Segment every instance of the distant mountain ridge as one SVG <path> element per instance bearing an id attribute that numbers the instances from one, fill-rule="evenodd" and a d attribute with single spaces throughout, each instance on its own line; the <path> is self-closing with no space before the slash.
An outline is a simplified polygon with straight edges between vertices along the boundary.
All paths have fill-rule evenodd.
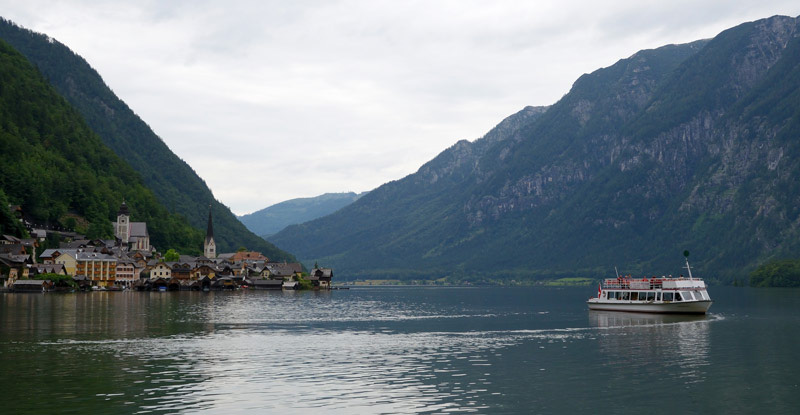
<path id="1" fill-rule="evenodd" d="M 386 184 L 334 214 L 280 231 L 269 240 L 295 252 L 303 261 L 317 261 L 336 267 L 339 276 L 419 278 L 449 276 L 454 280 L 519 279 L 582 275 L 597 277 L 620 265 L 620 271 L 654 274 L 680 274 L 681 251 L 689 249 L 697 272 L 713 280 L 726 281 L 743 277 L 761 261 L 800 250 L 800 180 L 800 106 L 800 41 L 797 18 L 777 16 L 728 29 L 712 39 L 642 51 L 607 68 L 579 77 L 568 94 L 552 106 L 532 114 L 530 108 L 512 116 L 475 142 L 460 141 L 407 177 Z"/>
<path id="2" fill-rule="evenodd" d="M 205 229 L 210 205 L 213 213 L 216 242 L 221 252 L 234 251 L 241 246 L 262 252 L 272 260 L 295 259 L 292 255 L 278 248 L 249 231 L 226 206 L 217 201 L 205 183 L 188 164 L 175 155 L 157 135 L 122 101 L 109 89 L 100 76 L 86 61 L 58 41 L 47 36 L 22 28 L 7 20 L 0 18 L 0 37 L 27 57 L 70 104 L 80 112 L 88 124 L 115 153 L 133 167 L 142 177 L 145 183 L 170 210 L 183 216 L 197 229 Z"/>
<path id="3" fill-rule="evenodd" d="M 358 193 L 349 192 L 345 193 L 328 193 L 315 197 L 291 199 L 268 207 L 252 213 L 239 216 L 239 220 L 252 232 L 264 238 L 271 236 L 289 225 L 303 223 L 332 213 L 353 202 L 365 194 L 366 192 Z"/>

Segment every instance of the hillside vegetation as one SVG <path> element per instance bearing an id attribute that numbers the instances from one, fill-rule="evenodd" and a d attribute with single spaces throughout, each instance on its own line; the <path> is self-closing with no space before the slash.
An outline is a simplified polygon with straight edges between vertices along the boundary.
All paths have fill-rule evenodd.
<path id="1" fill-rule="evenodd" d="M 188 253 L 200 252 L 204 234 L 188 224 L 184 218 L 168 212 L 143 183 L 139 175 L 107 147 L 86 124 L 79 113 L 66 102 L 28 60 L 5 42 L 0 39 L 0 202 L 2 207 L 18 203 L 27 215 L 40 224 L 72 228 L 92 238 L 113 238 L 112 220 L 116 219 L 117 210 L 124 199 L 131 208 L 134 220 L 148 222 L 152 243 L 157 247 L 172 247 Z M 10 218 L 7 209 L 0 216 L 2 231 L 19 235 L 21 231 L 15 218 Z"/>
<path id="2" fill-rule="evenodd" d="M 330 216 L 287 228 L 269 239 L 309 262 L 323 262 L 337 268 L 337 275 L 353 278 L 385 277 L 428 278 L 447 276 L 454 280 L 507 280 L 610 275 L 616 264 L 622 273 L 679 274 L 683 249 L 692 250 L 697 275 L 722 282 L 745 278 L 758 264 L 775 257 L 790 256 L 800 249 L 800 107 L 800 41 L 797 18 L 778 16 L 733 27 L 712 39 L 642 51 L 611 66 L 579 77 L 568 94 L 549 108 L 527 108 L 503 121 L 480 140 L 459 142 L 405 178 L 384 185 Z"/>
<path id="3" fill-rule="evenodd" d="M 328 193 L 315 197 L 291 199 L 268 207 L 252 213 L 240 216 L 239 220 L 252 232 L 265 238 L 274 234 L 289 225 L 303 223 L 332 213 L 353 202 L 363 195 L 352 192 L 346 193 Z"/>
<path id="4" fill-rule="evenodd" d="M 785 259 L 781 260 L 774 260 L 760 266 L 750 274 L 750 285 L 754 287 L 800 287 L 800 259 Z"/>
<path id="5" fill-rule="evenodd" d="M 197 229 L 205 229 L 210 205 L 213 213 L 215 237 L 220 252 L 234 251 L 241 246 L 262 252 L 272 260 L 294 260 L 293 256 L 269 243 L 246 229 L 226 206 L 217 201 L 204 182 L 188 164 L 175 155 L 157 135 L 125 103 L 115 96 L 96 71 L 82 58 L 56 40 L 20 27 L 7 20 L 0 19 L 0 38 L 6 41 L 28 58 L 55 88 L 83 117 L 88 125 L 101 139 L 110 148 L 138 172 L 143 182 L 170 211 L 182 215 Z"/>

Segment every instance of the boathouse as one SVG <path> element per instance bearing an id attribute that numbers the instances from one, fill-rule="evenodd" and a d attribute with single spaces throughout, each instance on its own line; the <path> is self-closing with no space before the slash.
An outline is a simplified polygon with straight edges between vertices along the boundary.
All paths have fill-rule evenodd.
<path id="1" fill-rule="evenodd" d="M 283 280 L 273 279 L 255 279 L 248 281 L 248 286 L 256 290 L 281 290 L 283 285 Z"/>
<path id="2" fill-rule="evenodd" d="M 45 280 L 17 280 L 12 286 L 12 291 L 17 292 L 42 292 L 49 291 L 53 287 L 53 283 L 49 281 Z"/>

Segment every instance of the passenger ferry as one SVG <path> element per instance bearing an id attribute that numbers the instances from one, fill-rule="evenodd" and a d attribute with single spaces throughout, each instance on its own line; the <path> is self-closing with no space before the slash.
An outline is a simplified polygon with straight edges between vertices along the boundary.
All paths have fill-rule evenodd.
<path id="1" fill-rule="evenodd" d="M 673 277 L 631 278 L 630 276 L 605 279 L 599 287 L 597 297 L 590 298 L 587 303 L 590 310 L 598 310 L 655 313 L 671 313 L 706 314 L 712 303 L 707 291 L 705 283 L 702 279 L 693 278 L 688 261 L 688 252 L 685 252 L 686 258 L 686 267 L 689 277 L 671 278 Z"/>

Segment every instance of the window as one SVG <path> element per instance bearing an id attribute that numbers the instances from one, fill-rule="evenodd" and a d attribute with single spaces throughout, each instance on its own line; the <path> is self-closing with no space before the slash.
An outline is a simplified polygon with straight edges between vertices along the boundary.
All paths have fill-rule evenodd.
<path id="1" fill-rule="evenodd" d="M 655 301 L 655 292 L 648 292 L 647 295 L 647 301 Z"/>
<path id="2" fill-rule="evenodd" d="M 626 292 L 622 292 L 622 300 L 626 300 L 624 301 L 630 300 L 630 292 L 624 291 Z"/>
<path id="3" fill-rule="evenodd" d="M 637 301 L 639 297 L 638 296 L 638 292 L 631 292 L 630 295 L 630 299 L 634 301 Z"/>
<path id="4" fill-rule="evenodd" d="M 691 301 L 695 300 L 694 296 L 692 292 L 683 292 L 683 295 L 684 301 Z"/>
<path id="5" fill-rule="evenodd" d="M 673 301 L 674 299 L 674 294 L 671 292 L 664 292 L 663 294 L 662 292 L 663 301 Z"/>
<path id="6" fill-rule="evenodd" d="M 607 292 L 607 298 L 610 299 L 615 299 L 616 297 L 616 292 L 612 291 L 608 291 L 610 292 Z"/>
<path id="7" fill-rule="evenodd" d="M 679 292 L 674 293 L 675 295 L 675 301 L 683 301 L 682 298 L 681 293 Z"/>

